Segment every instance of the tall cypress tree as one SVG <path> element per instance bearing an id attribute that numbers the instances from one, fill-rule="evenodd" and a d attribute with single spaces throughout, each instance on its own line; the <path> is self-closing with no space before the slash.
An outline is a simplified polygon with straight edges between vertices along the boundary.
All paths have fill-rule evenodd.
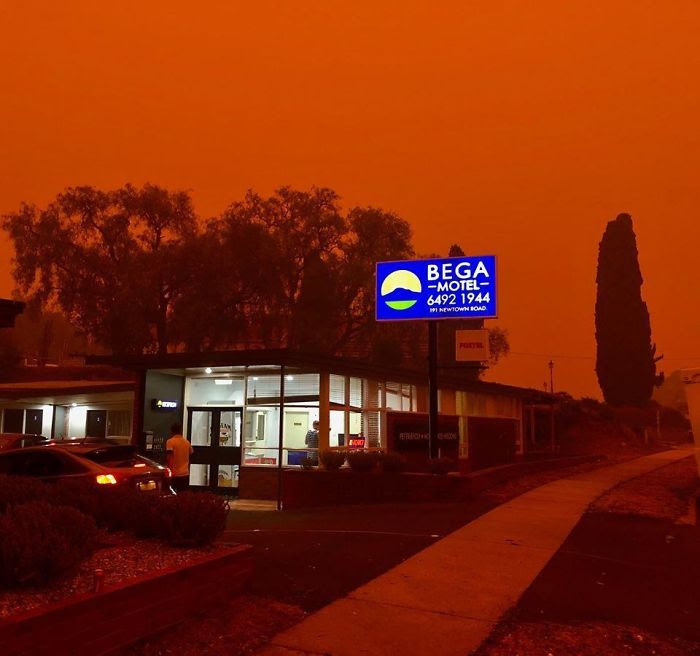
<path id="1" fill-rule="evenodd" d="M 595 310 L 595 320 L 597 347 L 596 371 L 604 399 L 612 405 L 631 404 L 644 404 L 650 401 L 654 385 L 660 383 L 662 376 L 656 376 L 656 347 L 652 344 L 649 314 L 641 293 L 642 277 L 638 261 L 638 254 L 632 220 L 629 214 L 619 214 L 616 219 L 608 223 L 599 246 L 597 277 L 597 296 Z"/>

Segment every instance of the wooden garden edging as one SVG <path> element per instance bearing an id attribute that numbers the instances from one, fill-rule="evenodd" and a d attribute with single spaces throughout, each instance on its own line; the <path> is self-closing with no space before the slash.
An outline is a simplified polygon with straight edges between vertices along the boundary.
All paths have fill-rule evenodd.
<path id="1" fill-rule="evenodd" d="M 223 555 L 206 556 L 183 567 L 174 567 L 160 570 L 106 589 L 98 593 L 86 593 L 0 621 L 0 652 L 4 656 L 32 655 L 37 656 L 99 656 L 139 640 L 178 623 L 211 606 L 242 591 L 247 584 L 253 570 L 252 550 L 250 546 L 242 545 Z"/>

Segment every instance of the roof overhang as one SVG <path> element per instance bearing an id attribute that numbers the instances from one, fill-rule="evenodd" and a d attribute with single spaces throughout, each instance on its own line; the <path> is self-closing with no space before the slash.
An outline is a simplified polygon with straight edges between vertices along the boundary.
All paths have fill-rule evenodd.
<path id="1" fill-rule="evenodd" d="M 284 349 L 253 349 L 243 350 L 208 352 L 189 352 L 124 356 L 88 356 L 87 363 L 116 366 L 136 371 L 159 370 L 185 370 L 194 368 L 283 366 L 297 370 L 322 371 L 343 375 L 419 385 L 427 385 L 427 362 L 424 370 L 380 365 L 365 361 Z M 491 394 L 499 394 L 547 403 L 557 402 L 556 396 L 537 390 L 478 380 L 471 380 L 454 372 L 441 370 L 439 374 L 440 387 Z"/>
<path id="2" fill-rule="evenodd" d="M 134 388 L 134 383 L 123 381 L 37 381 L 32 382 L 4 383 L 0 385 L 0 400 L 9 400 L 59 405 L 73 403 L 87 403 L 91 401 L 104 400 L 108 397 L 112 401 L 125 400 L 133 396 Z"/>

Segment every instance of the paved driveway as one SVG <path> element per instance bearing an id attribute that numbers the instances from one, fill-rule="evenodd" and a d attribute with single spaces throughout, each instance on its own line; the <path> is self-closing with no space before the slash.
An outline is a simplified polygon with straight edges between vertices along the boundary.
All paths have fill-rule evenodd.
<path id="1" fill-rule="evenodd" d="M 224 541 L 249 543 L 254 546 L 256 558 L 256 570 L 251 593 L 299 606 L 306 611 L 314 611 L 372 579 L 497 505 L 495 501 L 483 498 L 461 503 L 406 504 L 336 507 L 300 511 L 272 512 L 231 512 Z"/>

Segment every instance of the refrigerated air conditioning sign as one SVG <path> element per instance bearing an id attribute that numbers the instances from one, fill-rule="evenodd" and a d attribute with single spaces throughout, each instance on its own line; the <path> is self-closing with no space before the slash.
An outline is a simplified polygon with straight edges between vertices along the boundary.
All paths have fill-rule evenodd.
<path id="1" fill-rule="evenodd" d="M 496 257 L 486 256 L 462 257 L 377 263 L 376 280 L 376 319 L 382 321 L 460 318 L 493 318 L 497 316 Z"/>

